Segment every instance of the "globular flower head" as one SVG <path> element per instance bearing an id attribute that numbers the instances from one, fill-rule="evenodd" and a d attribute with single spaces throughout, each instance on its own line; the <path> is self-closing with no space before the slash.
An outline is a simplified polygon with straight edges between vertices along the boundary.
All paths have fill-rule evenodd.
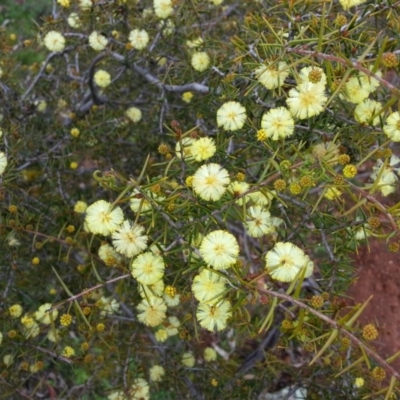
<path id="1" fill-rule="evenodd" d="M 138 313 L 137 317 L 139 321 L 148 326 L 154 327 L 161 324 L 165 320 L 166 316 L 167 307 L 164 302 L 161 298 L 154 297 L 150 297 L 150 298 L 142 300 L 137 307 Z"/>
<path id="2" fill-rule="evenodd" d="M 199 303 L 196 314 L 197 319 L 202 327 L 210 331 L 214 331 L 215 330 L 219 331 L 224 329 L 227 325 L 227 321 L 232 315 L 230 302 L 226 300 L 223 300 L 218 303 L 213 304 L 205 303 Z"/>
<path id="3" fill-rule="evenodd" d="M 226 130 L 232 131 L 241 129 L 243 127 L 247 117 L 246 113 L 246 109 L 238 102 L 234 101 L 230 101 L 225 103 L 218 109 L 217 114 L 217 123 L 218 127 L 221 127 Z"/>
<path id="4" fill-rule="evenodd" d="M 173 11 L 173 5 L 171 0 L 153 0 L 153 5 L 155 13 L 159 18 L 164 19 L 168 18 L 172 13 Z"/>
<path id="5" fill-rule="evenodd" d="M 154 365 L 154 366 L 150 368 L 149 372 L 151 381 L 156 382 L 160 382 L 164 376 L 165 375 L 165 371 L 163 367 L 159 365 Z"/>
<path id="6" fill-rule="evenodd" d="M 192 67 L 197 71 L 202 72 L 209 68 L 210 62 L 210 57 L 207 52 L 201 51 L 203 52 L 196 52 L 192 55 L 191 62 Z"/>
<path id="7" fill-rule="evenodd" d="M 320 84 L 325 86 L 327 82 L 327 79 L 325 74 L 322 68 L 314 66 L 308 66 L 310 67 L 305 67 L 300 70 L 299 77 L 299 84 L 306 82 L 310 82 L 314 84 Z"/>
<path id="8" fill-rule="evenodd" d="M 134 225 L 129 221 L 124 221 L 122 225 L 114 232 L 112 234 L 112 241 L 116 251 L 128 257 L 132 257 L 138 254 L 143 251 L 147 248 L 148 237 L 144 234 L 145 228 L 139 225 Z"/>
<path id="9" fill-rule="evenodd" d="M 51 310 L 53 311 L 49 311 L 52 307 L 52 303 L 46 303 L 42 305 L 41 305 L 34 315 L 37 321 L 47 325 L 51 324 L 51 322 L 56 320 L 58 315 L 58 310 L 56 309 Z"/>
<path id="10" fill-rule="evenodd" d="M 255 75 L 258 81 L 269 90 L 275 89 L 283 85 L 284 81 L 287 77 L 289 75 L 289 71 L 288 66 L 285 62 L 281 61 L 282 62 L 271 62 L 266 65 L 263 64 L 255 69 Z"/>
<path id="11" fill-rule="evenodd" d="M 272 224 L 272 221 L 270 212 L 263 209 L 263 207 L 255 205 L 249 208 L 246 216 L 245 229 L 249 236 L 257 238 L 269 233 L 273 232 L 274 228 Z"/>
<path id="12" fill-rule="evenodd" d="M 249 190 L 249 184 L 245 182 L 238 181 L 234 181 L 228 186 L 227 191 L 232 194 L 234 198 L 241 196 L 241 195 Z M 247 195 L 244 196 L 239 198 L 235 201 L 236 204 L 241 205 L 247 203 L 250 199 L 251 198 Z"/>
<path id="13" fill-rule="evenodd" d="M 111 81 L 111 77 L 109 73 L 106 71 L 102 70 L 98 70 L 94 75 L 93 79 L 97 86 L 104 88 L 110 85 Z"/>
<path id="14" fill-rule="evenodd" d="M 177 142 L 175 148 L 175 152 L 176 156 L 182 159 L 182 158 L 188 160 L 188 159 L 192 159 L 192 146 L 195 141 L 196 140 L 190 137 L 184 137 Z"/>
<path id="15" fill-rule="evenodd" d="M 279 108 L 272 109 L 263 115 L 261 123 L 261 126 L 267 138 L 271 138 L 273 140 L 277 140 L 288 137 L 292 135 L 294 131 L 294 121 L 289 111 L 284 107 L 277 107 Z"/>
<path id="16" fill-rule="evenodd" d="M 89 36 L 89 44 L 91 48 L 97 51 L 101 51 L 105 49 L 108 43 L 108 40 L 105 35 L 102 34 L 96 31 L 93 31 Z"/>
<path id="17" fill-rule="evenodd" d="M 192 186 L 196 194 L 200 196 L 203 200 L 210 201 L 216 201 L 220 199 L 225 192 L 228 185 L 229 185 L 230 181 L 229 175 L 227 169 L 222 168 L 219 164 L 211 163 L 202 166 L 197 170 L 193 177 Z"/>
<path id="18" fill-rule="evenodd" d="M 23 309 L 21 305 L 19 304 L 15 304 L 11 306 L 10 306 L 8 310 L 11 317 L 12 318 L 18 318 L 22 315 Z"/>
<path id="19" fill-rule="evenodd" d="M 239 254 L 239 246 L 235 237 L 229 232 L 221 230 L 216 230 L 205 236 L 202 241 L 199 250 L 202 257 L 208 265 L 210 265 L 217 270 L 226 269 L 236 262 Z"/>
<path id="20" fill-rule="evenodd" d="M 388 138 L 395 142 L 400 142 L 400 114 L 397 110 L 396 112 L 391 113 L 386 120 L 384 125 L 383 128 L 384 133 L 386 134 Z"/>
<path id="21" fill-rule="evenodd" d="M 140 121 L 142 117 L 142 113 L 140 109 L 136 107 L 129 107 L 131 108 L 127 109 L 125 113 L 128 119 L 133 122 L 136 123 Z"/>
<path id="22" fill-rule="evenodd" d="M 109 235 L 117 229 L 120 225 L 124 219 L 122 209 L 119 207 L 114 207 L 108 202 L 104 200 L 100 200 L 90 205 L 86 210 L 86 217 L 85 221 L 87 225 L 89 231 L 95 234 L 99 234 L 105 236 Z"/>
<path id="23" fill-rule="evenodd" d="M 7 158 L 4 152 L 0 152 L 0 174 L 1 176 L 4 172 L 7 166 L 8 162 Z"/>
<path id="24" fill-rule="evenodd" d="M 370 99 L 366 99 L 361 103 L 357 105 L 354 111 L 354 115 L 356 120 L 360 123 L 370 123 L 374 126 L 379 125 L 379 115 L 381 108 L 382 110 L 382 106 L 379 102 Z"/>
<path id="25" fill-rule="evenodd" d="M 193 354 L 190 350 L 189 352 L 185 352 L 182 356 L 181 360 L 183 365 L 190 368 L 194 366 L 195 362 L 195 359 Z"/>
<path id="26" fill-rule="evenodd" d="M 149 41 L 149 37 L 148 33 L 144 30 L 135 29 L 130 32 L 129 37 L 129 41 L 132 47 L 137 50 L 143 50 L 147 46 Z"/>
<path id="27" fill-rule="evenodd" d="M 206 160 L 210 158 L 214 155 L 216 151 L 216 147 L 214 139 L 207 137 L 203 137 L 193 142 L 191 146 L 191 153 L 193 157 L 196 161 L 202 161 Z"/>
<path id="28" fill-rule="evenodd" d="M 65 46 L 65 39 L 61 33 L 54 31 L 49 31 L 44 38 L 44 43 L 47 49 L 53 52 L 60 52 L 64 50 Z"/>
<path id="29" fill-rule="evenodd" d="M 342 92 L 340 96 L 341 97 L 354 104 L 358 104 L 365 100 L 369 96 L 369 92 L 366 87 L 363 86 L 361 82 L 360 77 L 354 76 L 349 79 L 345 84 Z"/>
<path id="30" fill-rule="evenodd" d="M 312 274 L 314 265 L 307 255 L 298 247 L 291 243 L 278 242 L 271 250 L 267 252 L 265 259 L 266 259 L 266 268 L 273 279 L 284 282 L 291 282 L 298 276 L 299 272 L 304 273 L 304 277 L 308 277 Z"/>
<path id="31" fill-rule="evenodd" d="M 122 261 L 122 258 L 115 250 L 111 245 L 107 243 L 103 243 L 100 247 L 98 251 L 99 258 L 103 261 L 104 261 L 106 265 L 111 267 L 116 265 Z"/>
<path id="32" fill-rule="evenodd" d="M 192 287 L 192 291 L 195 298 L 199 301 L 203 303 L 207 303 L 209 302 L 214 303 L 218 301 L 223 294 L 225 290 L 226 286 L 226 279 L 220 275 L 212 271 L 207 269 L 203 269 L 200 274 L 195 277 L 193 281 Z"/>
<path id="33" fill-rule="evenodd" d="M 204 360 L 207 362 L 215 361 L 217 358 L 217 354 L 215 350 L 211 347 L 208 347 L 204 349 Z"/>
<path id="34" fill-rule="evenodd" d="M 398 181 L 398 177 L 395 173 L 399 174 L 400 168 L 394 168 L 400 164 L 400 160 L 397 156 L 392 155 L 389 162 L 385 163 L 379 159 L 376 164 L 373 168 L 373 172 L 370 177 L 374 180 L 374 185 L 378 185 L 377 186 L 383 196 L 387 196 L 395 191 L 395 187 L 394 184 Z"/>
<path id="35" fill-rule="evenodd" d="M 161 280 L 164 274 L 165 265 L 162 257 L 154 255 L 152 252 L 147 252 L 139 255 L 133 262 L 131 268 L 132 276 L 139 282 L 144 285 L 151 285 L 156 283 Z"/>
<path id="36" fill-rule="evenodd" d="M 147 285 L 139 284 L 139 293 L 142 298 L 158 297 L 159 298 L 163 296 L 164 290 L 164 283 L 162 279 L 153 284 L 149 285 Z"/>
<path id="37" fill-rule="evenodd" d="M 324 109 L 324 105 L 327 100 L 325 93 L 325 86 L 321 84 L 314 84 L 310 82 L 305 82 L 290 90 L 288 99 L 286 101 L 292 115 L 299 119 L 305 119 L 320 114 Z"/>
<path id="38" fill-rule="evenodd" d="M 352 7 L 355 6 L 359 5 L 366 2 L 366 0 L 339 0 L 344 10 L 347 10 Z"/>
<path id="39" fill-rule="evenodd" d="M 79 16 L 76 12 L 72 12 L 68 17 L 67 20 L 68 24 L 70 27 L 75 29 L 80 28 L 81 24 L 81 22 Z"/>

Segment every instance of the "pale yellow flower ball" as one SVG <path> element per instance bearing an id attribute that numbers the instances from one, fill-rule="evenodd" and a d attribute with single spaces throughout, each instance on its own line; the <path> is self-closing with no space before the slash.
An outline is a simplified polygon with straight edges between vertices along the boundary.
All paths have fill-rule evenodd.
<path id="1" fill-rule="evenodd" d="M 130 107 L 125 113 L 129 120 L 135 123 L 139 122 L 142 118 L 142 113 L 140 109 L 136 107 Z"/>
<path id="2" fill-rule="evenodd" d="M 129 41 L 132 47 L 137 50 L 143 50 L 147 46 L 149 41 L 149 37 L 148 33 L 144 30 L 135 29 L 130 32 L 129 37 Z"/>
<path id="3" fill-rule="evenodd" d="M 94 31 L 90 34 L 89 39 L 89 44 L 93 49 L 97 51 L 101 51 L 105 49 L 108 43 L 108 39 L 102 34 L 96 31 Z"/>
<path id="4" fill-rule="evenodd" d="M 207 362 L 215 361 L 217 359 L 217 355 L 216 351 L 212 348 L 210 347 L 206 347 L 204 351 L 204 360 Z"/>
<path id="5" fill-rule="evenodd" d="M 195 359 L 193 354 L 190 350 L 189 352 L 185 352 L 182 356 L 181 360 L 183 365 L 190 368 L 194 366 L 195 364 Z"/>
<path id="6" fill-rule="evenodd" d="M 15 305 L 10 306 L 8 310 L 11 317 L 14 318 L 19 318 L 22 314 L 23 310 L 22 306 L 18 304 L 13 304 Z"/>
<path id="7" fill-rule="evenodd" d="M 0 152 L 0 174 L 1 176 L 4 172 L 6 168 L 8 163 L 7 158 L 4 152 Z"/>
<path id="8" fill-rule="evenodd" d="M 57 0 L 57 3 L 63 7 L 67 8 L 70 7 L 70 0 Z"/>
<path id="9" fill-rule="evenodd" d="M 159 18 L 164 19 L 168 18 L 172 13 L 173 11 L 173 5 L 171 0 L 154 0 L 153 3 L 155 13 Z"/>
<path id="10" fill-rule="evenodd" d="M 67 19 L 67 22 L 70 27 L 76 29 L 80 27 L 81 26 L 81 22 L 78 14 L 74 12 L 70 14 Z"/>
<path id="11" fill-rule="evenodd" d="M 150 375 L 150 379 L 154 382 L 160 382 L 164 376 L 165 375 L 165 371 L 163 367 L 159 365 L 154 365 L 156 366 L 151 367 L 149 371 Z"/>
<path id="12" fill-rule="evenodd" d="M 60 52 L 64 50 L 65 46 L 65 39 L 61 33 L 54 31 L 49 31 L 44 38 L 44 43 L 46 47 L 49 51 L 56 52 Z"/>
<path id="13" fill-rule="evenodd" d="M 182 97 L 183 101 L 187 102 L 185 103 L 190 103 L 193 97 L 193 93 L 191 92 L 187 92 L 183 93 Z"/>
<path id="14" fill-rule="evenodd" d="M 87 207 L 87 203 L 83 201 L 77 201 L 74 206 L 74 211 L 77 213 L 84 213 L 86 211 Z"/>
<path id="15" fill-rule="evenodd" d="M 192 67 L 197 71 L 202 72 L 209 68 L 210 64 L 210 59 L 209 55 L 205 52 L 197 52 L 192 55 L 191 62 Z"/>
<path id="16" fill-rule="evenodd" d="M 80 9 L 85 10 L 87 10 L 91 8 L 92 6 L 93 5 L 91 0 L 79 0 L 79 4 L 78 4 L 80 8 Z"/>
<path id="17" fill-rule="evenodd" d="M 106 71 L 102 70 L 98 70 L 94 75 L 94 81 L 98 87 L 104 88 L 110 85 L 111 81 L 111 77 L 109 73 Z"/>

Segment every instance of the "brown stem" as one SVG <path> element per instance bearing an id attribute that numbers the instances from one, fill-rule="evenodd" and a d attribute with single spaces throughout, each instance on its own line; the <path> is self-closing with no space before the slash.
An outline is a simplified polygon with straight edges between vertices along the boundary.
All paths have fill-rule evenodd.
<path id="1" fill-rule="evenodd" d="M 350 332 L 345 329 L 335 321 L 320 312 L 297 300 L 288 295 L 274 291 L 261 288 L 257 290 L 262 293 L 288 301 L 306 310 L 310 313 L 316 316 L 346 336 L 354 343 L 360 347 L 370 356 L 376 361 L 390 374 L 395 378 L 400 379 L 400 374 L 381 357 L 377 354 L 354 335 Z"/>

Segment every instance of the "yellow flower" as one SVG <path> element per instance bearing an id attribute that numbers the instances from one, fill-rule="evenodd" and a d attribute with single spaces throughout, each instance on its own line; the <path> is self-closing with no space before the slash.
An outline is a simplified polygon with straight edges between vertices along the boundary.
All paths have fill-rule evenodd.
<path id="1" fill-rule="evenodd" d="M 64 50 L 65 46 L 65 39 L 61 33 L 52 30 L 48 32 L 44 38 L 44 43 L 46 47 L 49 51 L 56 52 L 60 52 Z"/>
<path id="2" fill-rule="evenodd" d="M 340 190 L 334 187 L 331 187 L 327 189 L 324 195 L 324 197 L 328 199 L 329 200 L 333 200 L 336 198 L 340 197 L 342 193 Z"/>
<path id="3" fill-rule="evenodd" d="M 164 283 L 162 279 L 153 284 L 149 285 L 147 285 L 139 284 L 139 293 L 142 298 L 158 297 L 158 298 L 163 296 L 164 290 Z"/>
<path id="4" fill-rule="evenodd" d="M 89 36 L 89 44 L 93 49 L 97 51 L 101 51 L 105 49 L 108 43 L 108 39 L 102 34 L 96 31 L 93 31 Z"/>
<path id="5" fill-rule="evenodd" d="M 379 124 L 379 118 L 380 110 L 382 109 L 382 105 L 378 102 L 370 99 L 366 99 L 361 103 L 356 106 L 354 113 L 356 121 L 360 123 L 369 123 L 375 126 Z"/>
<path id="6" fill-rule="evenodd" d="M 364 379 L 361 377 L 357 377 L 354 382 L 354 387 L 359 388 L 363 386 L 364 384 Z"/>
<path id="7" fill-rule="evenodd" d="M 137 317 L 139 321 L 148 326 L 153 327 L 159 325 L 163 322 L 166 317 L 166 313 L 167 307 L 162 299 L 154 297 L 150 297 L 149 299 L 143 299 L 137 307 L 138 312 Z"/>
<path id="8" fill-rule="evenodd" d="M 83 201 L 77 201 L 74 206 L 74 211 L 77 213 L 85 213 L 85 212 L 87 208 L 87 203 Z"/>
<path id="9" fill-rule="evenodd" d="M 400 114 L 398 111 L 391 113 L 387 119 L 386 118 L 385 124 L 383 128 L 384 133 L 386 134 L 388 138 L 395 142 L 400 142 Z"/>
<path id="10" fill-rule="evenodd" d="M 133 262 L 131 268 L 131 272 L 133 277 L 140 283 L 144 285 L 151 285 L 156 283 L 163 278 L 165 268 L 163 258 L 159 256 L 155 256 L 152 252 L 147 252 L 139 255 Z"/>
<path id="11" fill-rule="evenodd" d="M 149 41 L 149 37 L 148 33 L 144 30 L 135 29 L 129 32 L 129 41 L 132 47 L 133 48 L 139 50 L 143 50 L 147 45 Z"/>
<path id="12" fill-rule="evenodd" d="M 314 84 L 320 84 L 325 86 L 327 82 L 326 76 L 323 70 L 319 67 L 313 66 L 308 66 L 310 67 L 305 67 L 300 70 L 299 77 L 299 84 L 306 82 L 310 82 Z"/>
<path id="13" fill-rule="evenodd" d="M 270 233 L 274 230 L 272 223 L 271 216 L 270 212 L 265 210 L 260 206 L 255 205 L 249 208 L 246 217 L 245 228 L 248 235 L 252 237 L 257 238 Z"/>
<path id="14" fill-rule="evenodd" d="M 214 155 L 216 151 L 216 147 L 214 139 L 207 137 L 203 137 L 193 142 L 191 146 L 191 154 L 197 162 L 198 161 L 202 161 L 206 160 L 210 158 Z"/>
<path id="15" fill-rule="evenodd" d="M 99 234 L 105 236 L 110 234 L 115 231 L 119 227 L 123 220 L 123 213 L 121 208 L 119 207 L 112 208 L 111 204 L 104 200 L 99 200 L 88 207 L 86 211 L 86 217 L 85 221 L 87 225 L 89 231 L 95 234 Z"/>
<path id="16" fill-rule="evenodd" d="M 290 90 L 288 99 L 286 101 L 293 116 L 300 119 L 305 119 L 320 114 L 324 109 L 324 105 L 327 100 L 327 98 L 324 92 L 325 86 L 321 84 L 314 84 L 309 82 L 305 82 Z"/>
<path id="17" fill-rule="evenodd" d="M 114 232 L 112 234 L 112 242 L 117 252 L 126 256 L 131 257 L 135 256 L 147 248 L 148 235 L 144 235 L 145 228 L 139 225 L 134 225 L 129 221 L 124 221 L 122 225 Z"/>
<path id="18" fill-rule="evenodd" d="M 94 81 L 98 87 L 104 88 L 110 85 L 111 81 L 111 77 L 109 73 L 106 71 L 102 70 L 98 70 L 94 75 Z"/>
<path id="19" fill-rule="evenodd" d="M 352 7 L 358 5 L 359 5 L 365 2 L 367 0 L 340 0 L 341 6 L 342 4 L 343 9 L 347 10 Z"/>
<path id="20" fill-rule="evenodd" d="M 154 365 L 156 366 L 151 367 L 149 371 L 150 376 L 150 380 L 154 382 L 158 382 L 162 381 L 163 376 L 165 375 L 165 371 L 163 367 L 159 365 Z"/>
<path id="21" fill-rule="evenodd" d="M 68 8 L 70 5 L 70 0 L 57 0 L 57 3 L 61 5 L 63 7 Z"/>
<path id="22" fill-rule="evenodd" d="M 234 101 L 230 101 L 225 103 L 218 109 L 217 114 L 217 123 L 218 127 L 222 127 L 226 130 L 232 131 L 241 129 L 243 127 L 247 117 L 246 113 L 246 109 L 238 102 Z"/>
<path id="23" fill-rule="evenodd" d="M 197 170 L 193 177 L 192 185 L 195 192 L 198 195 L 204 200 L 209 201 L 216 201 L 220 199 L 225 192 L 228 185 L 229 185 L 230 181 L 229 175 L 226 169 L 222 168 L 219 164 L 211 163 L 202 166 Z"/>
<path id="24" fill-rule="evenodd" d="M 191 62 L 192 67 L 197 71 L 202 72 L 209 68 L 210 63 L 210 59 L 209 55 L 205 52 L 197 52 L 192 55 Z"/>
<path id="25" fill-rule="evenodd" d="M 249 190 L 249 184 L 245 182 L 235 181 L 234 181 L 228 186 L 227 191 L 232 194 L 234 198 L 236 198 L 240 196 L 244 193 Z M 248 202 L 250 199 L 249 195 L 245 195 L 235 201 L 236 204 L 241 205 Z"/>
<path id="26" fill-rule="evenodd" d="M 248 194 L 248 195 L 252 201 L 253 202 L 257 205 L 264 206 L 269 206 L 271 203 L 274 197 L 274 190 L 273 192 L 267 191 L 256 191 Z"/>
<path id="27" fill-rule="evenodd" d="M 156 331 L 154 335 L 156 340 L 161 343 L 166 341 L 167 340 L 169 336 L 167 331 L 166 330 L 161 328 Z"/>
<path id="28" fill-rule="evenodd" d="M 51 322 L 56 320 L 58 315 L 58 310 L 54 309 L 50 312 L 49 313 L 49 309 L 51 309 L 52 305 L 51 303 L 45 303 L 39 307 L 38 311 L 35 312 L 35 318 L 37 321 L 47 325 L 51 324 Z"/>
<path id="29" fill-rule="evenodd" d="M 204 41 L 202 38 L 203 37 L 198 37 L 192 40 L 187 40 L 186 42 L 186 46 L 189 48 L 194 48 L 201 47 L 203 45 Z"/>
<path id="30" fill-rule="evenodd" d="M 226 269 L 236 262 L 239 254 L 239 246 L 235 237 L 229 232 L 221 230 L 217 230 L 210 233 L 203 239 L 199 249 L 201 255 L 207 264 L 218 270 Z"/>
<path id="31" fill-rule="evenodd" d="M 75 29 L 80 28 L 81 24 L 81 22 L 77 13 L 73 12 L 68 16 L 67 21 L 67 22 L 70 27 Z"/>
<path id="32" fill-rule="evenodd" d="M 292 135 L 294 131 L 294 121 L 289 111 L 284 107 L 277 107 L 279 108 L 272 109 L 263 115 L 261 123 L 261 126 L 267 138 L 271 138 L 273 140 L 278 140 L 281 138 L 285 138 Z"/>
<path id="33" fill-rule="evenodd" d="M 23 310 L 22 306 L 18 304 L 13 304 L 15 305 L 10 306 L 8 310 L 9 314 L 10 314 L 11 318 L 19 318 L 22 314 Z"/>
<path id="34" fill-rule="evenodd" d="M 224 329 L 227 325 L 227 321 L 230 317 L 232 313 L 230 303 L 226 300 L 222 300 L 221 302 L 213 304 L 205 303 L 199 303 L 196 314 L 197 319 L 202 327 L 210 331 L 214 331 L 215 330 L 219 331 Z"/>
<path id="35" fill-rule="evenodd" d="M 175 148 L 175 153 L 177 157 L 186 159 L 191 159 L 192 157 L 192 145 L 194 142 L 196 140 L 190 137 L 184 137 L 177 142 Z"/>
<path id="36" fill-rule="evenodd" d="M 128 119 L 133 122 L 136 123 L 140 121 L 142 117 L 142 113 L 140 109 L 135 107 L 130 107 L 125 113 Z"/>
<path id="37" fill-rule="evenodd" d="M 216 351 L 212 348 L 210 347 L 208 347 L 204 349 L 204 360 L 207 362 L 215 361 L 217 359 L 217 355 Z"/>
<path id="38" fill-rule="evenodd" d="M 400 169 L 394 167 L 400 163 L 400 158 L 395 156 L 391 156 L 389 162 L 385 163 L 381 160 L 377 160 L 376 164 L 373 168 L 373 172 L 370 177 L 374 180 L 374 184 L 377 184 L 378 188 L 383 196 L 387 196 L 395 191 L 395 187 L 394 185 L 399 179 L 395 172 L 399 175 Z"/>
<path id="39" fill-rule="evenodd" d="M 86 10 L 91 8 L 93 4 L 92 1 L 93 0 L 79 0 L 79 6 L 82 10 Z"/>
<path id="40" fill-rule="evenodd" d="M 190 368 L 194 366 L 195 364 L 195 359 L 193 354 L 190 350 L 189 352 L 185 352 L 182 356 L 181 360 L 183 365 Z"/>
<path id="41" fill-rule="evenodd" d="M 343 92 L 342 92 L 340 97 L 344 98 L 351 103 L 358 104 L 365 100 L 369 95 L 367 88 L 363 86 L 359 76 L 352 77 L 345 83 Z"/>
<path id="42" fill-rule="evenodd" d="M 192 92 L 184 92 L 182 96 L 183 101 L 187 102 L 185 103 L 190 103 L 193 97 L 194 96 Z"/>
<path id="43" fill-rule="evenodd" d="M 225 284 L 227 280 L 218 274 L 212 271 L 207 269 L 203 269 L 200 274 L 195 277 L 193 281 L 192 287 L 192 291 L 195 298 L 199 301 L 203 303 L 208 302 L 212 302 L 214 303 L 218 301 L 220 297 L 224 292 L 226 288 Z"/>
<path id="44" fill-rule="evenodd" d="M 284 62 L 271 62 L 266 65 L 262 65 L 255 69 L 255 75 L 258 81 L 265 87 L 270 90 L 277 88 L 283 85 L 284 81 L 289 74 L 289 70 L 287 64 Z"/>
<path id="45" fill-rule="evenodd" d="M 62 356 L 63 356 L 67 358 L 69 358 L 75 355 L 75 351 L 72 347 L 68 346 L 67 346 L 63 349 Z"/>
<path id="46" fill-rule="evenodd" d="M 299 248 L 293 244 L 288 242 L 287 243 L 279 242 L 275 244 L 273 249 L 267 252 L 265 259 L 266 259 L 266 268 L 273 279 L 284 282 L 292 282 L 300 272 L 302 273 L 305 268 L 304 277 L 308 277 L 312 274 L 314 265 L 307 255 Z"/>
<path id="47" fill-rule="evenodd" d="M 164 19 L 168 18 L 172 13 L 173 11 L 173 5 L 171 0 L 153 0 L 153 5 L 155 13 L 159 18 Z"/>

